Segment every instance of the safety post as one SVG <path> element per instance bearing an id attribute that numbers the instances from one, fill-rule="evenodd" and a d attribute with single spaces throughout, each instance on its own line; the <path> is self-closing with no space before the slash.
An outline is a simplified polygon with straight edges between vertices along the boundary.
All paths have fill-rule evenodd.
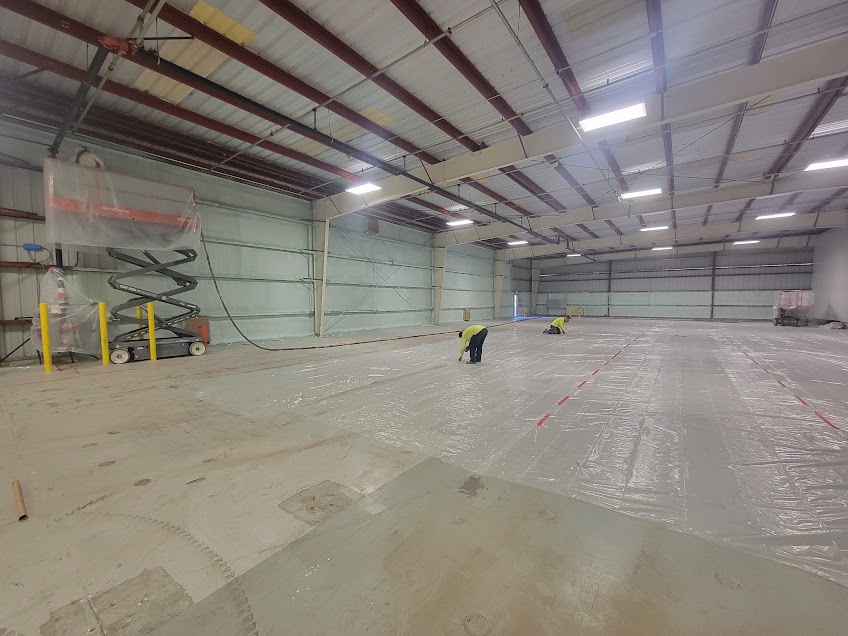
<path id="1" fill-rule="evenodd" d="M 138 326 L 143 328 L 144 324 L 142 318 L 142 309 L 140 305 L 136 305 L 136 316 L 139 322 Z"/>
<path id="2" fill-rule="evenodd" d="M 44 368 L 45 372 L 48 373 L 52 372 L 52 357 L 50 347 L 50 340 L 48 316 L 48 307 L 46 303 L 40 303 L 39 306 L 42 343 L 42 352 Z"/>
<path id="3" fill-rule="evenodd" d="M 149 336 L 150 358 L 153 362 L 157 360 L 156 342 L 155 329 L 156 328 L 154 314 L 153 302 L 147 302 L 148 328 Z"/>
<path id="4" fill-rule="evenodd" d="M 99 302 L 99 316 L 100 336 L 102 365 L 110 365 L 110 359 L 107 318 L 107 311 L 105 302 Z"/>

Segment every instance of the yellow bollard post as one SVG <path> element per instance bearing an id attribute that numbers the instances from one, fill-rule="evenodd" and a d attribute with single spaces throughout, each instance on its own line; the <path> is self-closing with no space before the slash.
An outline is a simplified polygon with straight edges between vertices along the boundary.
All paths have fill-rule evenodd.
<path id="1" fill-rule="evenodd" d="M 50 340 L 48 314 L 48 307 L 46 303 L 39 303 L 40 317 L 40 322 L 42 341 L 42 353 L 44 368 L 46 373 L 52 372 L 52 357 L 50 349 Z"/>
<path id="2" fill-rule="evenodd" d="M 104 366 L 110 364 L 110 358 L 107 317 L 107 310 L 105 302 L 99 302 L 100 339 L 102 363 Z"/>
<path id="3" fill-rule="evenodd" d="M 153 362 L 157 360 L 155 326 L 153 302 L 147 302 L 148 326 L 149 336 L 150 358 Z"/>
<path id="4" fill-rule="evenodd" d="M 142 309 L 140 305 L 136 306 L 136 316 L 139 322 L 138 326 L 143 328 L 144 324 L 142 318 Z"/>

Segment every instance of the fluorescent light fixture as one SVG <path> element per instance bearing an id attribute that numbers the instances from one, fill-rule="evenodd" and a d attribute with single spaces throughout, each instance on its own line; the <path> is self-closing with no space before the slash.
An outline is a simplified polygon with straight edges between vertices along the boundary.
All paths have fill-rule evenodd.
<path id="1" fill-rule="evenodd" d="M 464 210 L 468 209 L 468 206 L 463 204 L 454 204 L 456 205 L 449 206 L 447 209 L 455 212 Z"/>
<path id="2" fill-rule="evenodd" d="M 759 240 L 743 240 L 741 241 L 735 241 L 734 240 L 733 245 L 741 245 L 756 244 L 760 242 Z"/>
<path id="3" fill-rule="evenodd" d="M 670 250 L 674 249 L 673 246 L 664 246 L 662 247 L 654 247 L 653 246 L 652 251 L 654 251 Z"/>
<path id="4" fill-rule="evenodd" d="M 804 171 L 809 171 L 832 168 L 843 167 L 848 166 L 848 158 L 847 158 L 833 160 L 820 162 L 816 162 L 809 165 Z"/>
<path id="5" fill-rule="evenodd" d="M 513 246 L 529 244 L 527 240 L 518 240 L 517 241 L 513 241 L 506 243 L 510 246 Z"/>
<path id="6" fill-rule="evenodd" d="M 381 187 L 375 184 L 369 182 L 367 183 L 352 187 L 346 189 L 346 192 L 359 195 L 370 192 L 371 192 L 383 189 Z"/>
<path id="7" fill-rule="evenodd" d="M 462 226 L 466 225 L 473 224 L 473 220 L 467 219 L 457 219 L 459 220 L 449 221 L 447 223 L 448 226 Z"/>
<path id="8" fill-rule="evenodd" d="M 783 212 L 763 215 L 757 216 L 755 220 L 760 220 L 769 219 L 790 217 L 796 214 L 793 210 L 789 212 Z"/>
<path id="9" fill-rule="evenodd" d="M 637 191 L 623 192 L 620 196 L 621 199 L 628 199 L 659 194 L 663 193 L 661 188 L 650 189 L 641 191 Z"/>
<path id="10" fill-rule="evenodd" d="M 623 108 L 603 114 L 579 120 L 580 127 L 585 131 L 589 131 L 616 124 L 646 116 L 646 108 L 644 102 L 636 105 Z"/>
<path id="11" fill-rule="evenodd" d="M 571 254 L 567 254 L 566 257 L 579 257 L 583 255 L 579 253 L 569 253 Z"/>
<path id="12" fill-rule="evenodd" d="M 668 230 L 668 226 L 652 226 L 650 227 L 645 227 L 640 229 L 640 231 L 644 232 L 649 231 Z"/>
<path id="13" fill-rule="evenodd" d="M 810 134 L 810 139 L 839 133 L 848 130 L 848 119 L 826 124 L 821 124 Z"/>

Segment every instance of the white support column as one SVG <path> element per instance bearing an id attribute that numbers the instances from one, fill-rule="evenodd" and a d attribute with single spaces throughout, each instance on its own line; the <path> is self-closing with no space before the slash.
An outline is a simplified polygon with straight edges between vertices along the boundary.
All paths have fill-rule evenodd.
<path id="1" fill-rule="evenodd" d="M 530 307 L 532 315 L 537 315 L 537 306 L 540 278 L 540 269 L 535 262 L 532 262 L 531 267 L 531 300 Z"/>
<path id="2" fill-rule="evenodd" d="M 442 296 L 447 249 L 446 247 L 438 247 L 434 249 L 433 291 L 433 316 L 434 324 L 441 324 Z"/>
<path id="3" fill-rule="evenodd" d="M 319 337 L 323 336 L 327 278 L 327 265 L 329 246 L 330 220 L 322 221 L 313 221 L 313 249 L 314 275 L 313 284 L 314 288 L 315 324 L 315 334 Z"/>
<path id="4" fill-rule="evenodd" d="M 502 297 L 505 277 L 505 270 L 506 264 L 504 261 L 496 260 L 494 262 L 494 318 L 499 319 L 500 317 Z"/>

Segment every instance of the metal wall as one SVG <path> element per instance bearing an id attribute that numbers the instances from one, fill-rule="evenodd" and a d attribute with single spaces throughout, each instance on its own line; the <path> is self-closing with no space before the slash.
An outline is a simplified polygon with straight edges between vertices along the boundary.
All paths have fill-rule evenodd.
<path id="1" fill-rule="evenodd" d="M 433 303 L 432 282 L 433 260 L 432 235 L 382 222 L 378 222 L 379 236 L 366 235 L 367 224 L 365 218 L 358 216 L 348 216 L 331 222 L 327 276 L 327 301 L 325 309 L 325 333 L 337 333 L 396 326 L 433 324 Z"/>
<path id="2" fill-rule="evenodd" d="M 447 250 L 443 288 L 441 320 L 446 323 L 463 321 L 463 308 L 472 308 L 472 321 L 494 319 L 494 251 L 468 245 L 458 246 L 450 246 Z"/>
<path id="3" fill-rule="evenodd" d="M 195 188 L 212 264 L 225 301 L 242 330 L 252 338 L 285 338 L 311 335 L 314 328 L 314 253 L 310 204 L 293 198 L 93 144 L 85 144 L 114 171 Z M 329 242 L 325 328 L 326 334 L 393 326 L 432 324 L 433 300 L 432 278 L 434 254 L 429 234 L 379 222 L 379 236 L 367 236 L 365 219 L 354 214 L 333 222 Z M 493 317 L 493 251 L 467 246 L 447 250 L 443 321 L 462 321 L 462 307 L 472 307 L 475 320 Z M 107 286 L 108 276 L 126 267 L 102 253 L 79 253 L 69 248 L 65 256 L 69 279 L 90 297 L 113 305 L 124 297 Z M 32 316 L 37 310 L 38 284 L 44 270 L 0 268 L 0 320 Z M 42 173 L 38 171 L 0 165 L 0 206 L 43 215 Z M 213 342 L 236 342 L 241 340 L 225 316 L 202 253 L 196 263 L 183 269 L 199 278 L 199 286 L 190 296 L 210 318 Z M 44 243 L 44 223 L 0 217 L 0 261 L 28 261 L 28 256 L 20 246 L 25 242 Z M 51 136 L 0 123 L 0 141 L 4 153 L 40 166 Z M 29 338 L 27 324 L 0 325 L 0 358 Z M 164 289 L 158 276 L 137 283 L 155 290 Z M 11 358 L 32 357 L 36 353 L 28 343 Z M 65 155 L 74 153 L 79 143 L 70 138 L 65 144 Z"/>
<path id="4" fill-rule="evenodd" d="M 533 264 L 541 268 L 540 284 L 536 312 L 545 315 L 561 315 L 570 307 L 582 307 L 586 315 L 601 316 L 718 319 L 771 319 L 774 291 L 782 289 L 811 289 L 812 250 L 730 253 L 667 258 L 633 261 L 616 261 L 544 268 L 544 260 Z"/>

